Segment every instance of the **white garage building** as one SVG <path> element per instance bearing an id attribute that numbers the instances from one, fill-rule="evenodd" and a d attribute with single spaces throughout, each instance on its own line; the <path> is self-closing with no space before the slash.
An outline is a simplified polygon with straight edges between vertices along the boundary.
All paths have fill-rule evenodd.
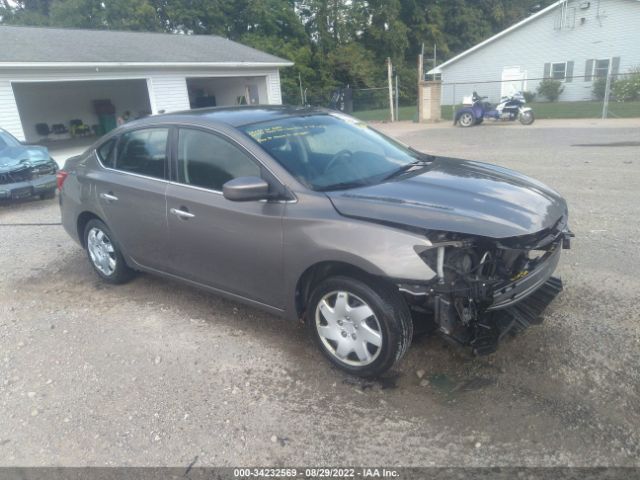
<path id="1" fill-rule="evenodd" d="M 98 135 L 113 127 L 117 118 L 128 112 L 132 119 L 140 116 L 207 106 L 225 106 L 241 104 L 281 104 L 279 68 L 293 65 L 288 61 L 220 37 L 112 31 L 0 26 L 0 100 L 0 126 L 22 140 L 34 142 L 67 138 L 73 133 L 82 131 L 84 135 Z M 84 126 L 84 131 L 75 128 L 78 124 Z"/>

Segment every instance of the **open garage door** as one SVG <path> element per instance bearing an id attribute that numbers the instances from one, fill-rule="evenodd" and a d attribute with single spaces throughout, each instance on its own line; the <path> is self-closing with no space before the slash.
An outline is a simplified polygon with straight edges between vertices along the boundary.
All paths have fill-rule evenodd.
<path id="1" fill-rule="evenodd" d="M 89 145 L 93 139 L 116 127 L 118 117 L 133 119 L 151 114 L 147 83 L 145 79 L 127 79 L 125 80 L 107 80 L 48 82 L 13 82 L 12 85 L 25 137 L 28 142 L 59 141 L 72 139 Z"/>
<path id="2" fill-rule="evenodd" d="M 267 96 L 267 76 L 251 76 L 249 77 L 193 77 L 187 78 L 187 85 L 189 96 L 189 100 L 191 108 L 197 108 L 217 106 L 251 105 L 264 104 L 268 104 L 269 100 Z"/>

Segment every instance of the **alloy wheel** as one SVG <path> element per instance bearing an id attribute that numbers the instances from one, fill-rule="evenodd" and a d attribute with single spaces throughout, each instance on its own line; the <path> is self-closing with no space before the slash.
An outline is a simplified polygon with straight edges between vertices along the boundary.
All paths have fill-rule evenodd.
<path id="1" fill-rule="evenodd" d="M 463 113 L 459 119 L 459 123 L 464 127 L 469 127 L 474 124 L 474 119 L 472 114 L 470 113 Z"/>
<path id="2" fill-rule="evenodd" d="M 115 249 L 109 237 L 104 231 L 96 227 L 94 227 L 89 230 L 87 237 L 87 249 L 91 260 L 96 269 L 106 276 L 110 276 L 116 271 L 116 258 Z"/>

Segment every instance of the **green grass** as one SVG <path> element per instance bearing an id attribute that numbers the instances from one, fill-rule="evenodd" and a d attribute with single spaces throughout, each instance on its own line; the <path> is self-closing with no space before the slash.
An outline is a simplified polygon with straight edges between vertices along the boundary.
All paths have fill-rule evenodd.
<path id="1" fill-rule="evenodd" d="M 357 118 L 364 121 L 385 121 L 389 119 L 389 109 L 377 109 L 375 110 L 370 110 L 354 112 L 353 115 Z M 406 120 L 411 121 L 417 119 L 417 106 L 399 106 L 399 120 Z"/>
<path id="2" fill-rule="evenodd" d="M 552 103 L 534 102 L 527 105 L 533 109 L 536 119 L 562 119 L 601 118 L 603 104 L 600 102 L 582 101 L 584 102 L 556 102 Z M 640 102 L 628 102 L 624 103 L 610 102 L 609 107 L 609 118 L 629 118 L 640 117 Z M 454 109 L 460 108 L 461 105 L 453 107 L 449 105 L 447 106 L 442 106 L 442 118 L 446 120 L 452 120 Z"/>
<path id="3" fill-rule="evenodd" d="M 586 102 L 557 102 L 551 103 L 535 102 L 528 105 L 533 108 L 536 119 L 600 118 L 602 114 L 602 102 Z M 640 102 L 628 102 L 624 103 L 610 102 L 609 107 L 610 118 L 629 118 L 640 117 Z M 389 109 L 377 109 L 355 112 L 354 116 L 364 121 L 384 121 L 389 119 Z M 404 106 L 399 108 L 400 120 L 415 120 L 417 116 L 417 106 Z M 451 105 L 442 106 L 442 120 L 452 120 L 454 110 Z M 462 106 L 455 106 L 456 110 Z"/>

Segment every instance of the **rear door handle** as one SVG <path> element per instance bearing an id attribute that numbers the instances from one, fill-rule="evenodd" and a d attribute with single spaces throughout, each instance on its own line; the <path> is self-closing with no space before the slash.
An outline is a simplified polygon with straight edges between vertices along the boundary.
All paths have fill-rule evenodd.
<path id="1" fill-rule="evenodd" d="M 118 199 L 118 197 L 110 193 L 101 193 L 99 194 L 100 198 L 101 198 L 110 202 L 113 201 L 117 201 Z"/>
<path id="2" fill-rule="evenodd" d="M 181 209 L 171 208 L 170 213 L 184 219 L 190 219 L 195 217 L 195 215 L 187 211 Z"/>

